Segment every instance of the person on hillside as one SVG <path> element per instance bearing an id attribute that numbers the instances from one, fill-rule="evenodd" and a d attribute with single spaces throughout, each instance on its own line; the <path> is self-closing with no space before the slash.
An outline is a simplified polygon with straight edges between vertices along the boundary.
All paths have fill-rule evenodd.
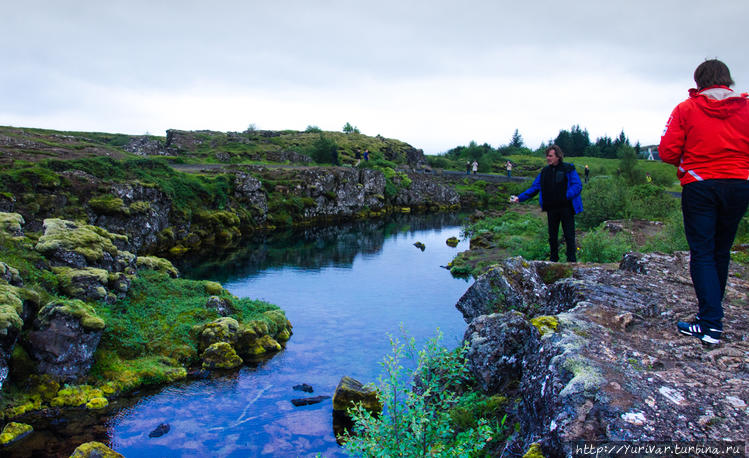
<path id="1" fill-rule="evenodd" d="M 506 167 L 507 177 L 511 179 L 511 175 L 513 166 L 512 162 L 508 160 L 506 163 Z"/>
<path id="2" fill-rule="evenodd" d="M 469 175 L 470 173 L 471 167 L 471 163 L 470 161 L 466 161 L 466 166 L 465 164 L 466 171 L 466 175 Z"/>
<path id="3" fill-rule="evenodd" d="M 369 161 L 369 153 L 368 149 L 365 149 L 364 154 L 363 152 L 364 161 L 367 162 Z"/>
<path id="4" fill-rule="evenodd" d="M 478 168 L 478 162 L 474 160 L 472 164 L 472 171 L 474 175 L 477 174 Z"/>
<path id="5" fill-rule="evenodd" d="M 723 330 L 723 311 L 722 302 L 727 281 L 730 252 L 738 226 L 749 205 L 749 96 L 745 93 L 739 94 L 730 89 L 734 82 L 726 65 L 717 59 L 705 61 L 696 68 L 693 76 L 698 88 L 689 90 L 689 98 L 676 106 L 667 122 L 658 150 L 661 160 L 677 167 L 677 174 L 682 186 L 681 202 L 685 232 L 690 251 L 690 272 L 698 303 L 698 314 L 692 322 L 677 322 L 677 330 L 683 334 L 695 337 L 708 345 L 719 344 Z"/>
<path id="6" fill-rule="evenodd" d="M 588 184 L 589 180 L 590 170 L 588 164 L 586 164 L 584 168 L 584 180 L 585 184 Z"/>
<path id="7" fill-rule="evenodd" d="M 518 196 L 510 196 L 510 203 L 522 202 L 531 198 L 540 192 L 539 200 L 542 210 L 547 213 L 547 219 L 551 262 L 558 262 L 558 249 L 559 226 L 561 221 L 565 241 L 567 262 L 576 262 L 576 251 L 574 215 L 583 211 L 583 207 L 581 198 L 582 184 L 573 164 L 563 163 L 563 153 L 560 147 L 556 145 L 552 145 L 547 148 L 546 153 L 547 166 L 543 168 L 530 187 Z"/>
<path id="8" fill-rule="evenodd" d="M 646 172 L 646 182 L 648 183 L 652 183 L 652 177 L 649 172 Z"/>

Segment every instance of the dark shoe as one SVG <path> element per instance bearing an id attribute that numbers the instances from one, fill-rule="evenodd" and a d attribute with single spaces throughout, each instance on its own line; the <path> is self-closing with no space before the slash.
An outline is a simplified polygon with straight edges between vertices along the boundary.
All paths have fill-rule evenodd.
<path id="1" fill-rule="evenodd" d="M 713 345 L 719 344 L 722 331 L 711 328 L 704 329 L 698 322 L 689 323 L 681 321 L 677 323 L 677 328 L 679 332 L 685 335 L 696 337 L 706 344 Z"/>

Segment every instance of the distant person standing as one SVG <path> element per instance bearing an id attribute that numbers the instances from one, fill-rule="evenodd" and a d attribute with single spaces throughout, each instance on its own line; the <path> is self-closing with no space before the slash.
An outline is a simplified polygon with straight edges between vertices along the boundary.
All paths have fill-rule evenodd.
<path id="1" fill-rule="evenodd" d="M 574 215 L 583 211 L 581 195 L 582 184 L 573 164 L 563 163 L 563 153 L 560 147 L 556 145 L 551 145 L 546 152 L 547 165 L 535 179 L 530 188 L 518 196 L 510 196 L 510 203 L 522 202 L 531 198 L 540 192 L 539 203 L 547 215 L 548 230 L 550 250 L 550 260 L 558 263 L 558 248 L 559 226 L 561 221 L 566 247 L 566 254 L 567 262 L 576 262 L 576 253 Z"/>
<path id="2" fill-rule="evenodd" d="M 472 171 L 474 175 L 477 174 L 478 168 L 478 162 L 474 160 L 472 164 Z"/>
<path id="3" fill-rule="evenodd" d="M 369 153 L 368 149 L 365 149 L 364 154 L 363 152 L 364 161 L 367 162 L 369 161 Z"/>
<path id="4" fill-rule="evenodd" d="M 682 186 L 681 202 L 685 232 L 690 251 L 690 272 L 698 303 L 698 314 L 692 322 L 677 322 L 677 330 L 683 334 L 695 337 L 709 345 L 719 344 L 723 330 L 723 311 L 722 302 L 727 281 L 730 253 L 738 226 L 749 205 L 749 99 L 746 93 L 739 94 L 728 88 L 734 84 L 727 66 L 717 59 L 707 60 L 698 66 L 693 75 L 698 88 L 689 90 L 689 98 L 678 105 L 669 118 L 658 149 L 661 160 L 678 167 L 677 174 Z"/>
<path id="5" fill-rule="evenodd" d="M 652 183 L 652 177 L 649 172 L 646 172 L 646 182 L 648 183 Z"/>
<path id="6" fill-rule="evenodd" d="M 510 178 L 511 178 L 512 169 L 513 167 L 512 163 L 508 160 L 506 163 L 506 167 L 507 177 Z"/>
<path id="7" fill-rule="evenodd" d="M 586 164 L 584 168 L 584 180 L 585 184 L 588 184 L 589 180 L 590 170 L 588 164 Z"/>
<path id="8" fill-rule="evenodd" d="M 470 161 L 466 161 L 465 168 L 466 170 L 466 174 L 469 175 L 470 173 L 471 167 L 471 163 Z"/>

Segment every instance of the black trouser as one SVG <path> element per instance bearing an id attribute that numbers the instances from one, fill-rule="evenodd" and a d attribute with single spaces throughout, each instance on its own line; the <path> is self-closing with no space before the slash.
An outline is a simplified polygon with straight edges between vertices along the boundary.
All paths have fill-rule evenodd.
<path id="1" fill-rule="evenodd" d="M 574 223 L 574 212 L 570 204 L 569 206 L 557 209 L 547 210 L 548 231 L 549 235 L 550 255 L 551 262 L 558 262 L 558 245 L 559 225 L 561 221 L 565 241 L 567 262 L 576 262 L 575 228 Z"/>

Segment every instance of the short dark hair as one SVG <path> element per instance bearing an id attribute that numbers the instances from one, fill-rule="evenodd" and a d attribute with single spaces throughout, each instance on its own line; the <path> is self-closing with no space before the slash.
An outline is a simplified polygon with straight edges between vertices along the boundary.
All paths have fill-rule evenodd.
<path id="1" fill-rule="evenodd" d="M 563 160 L 564 155 L 561 148 L 557 145 L 553 144 L 546 148 L 545 152 L 547 153 L 552 150 L 554 151 L 556 156 L 561 160 Z"/>
<path id="2" fill-rule="evenodd" d="M 730 86 L 734 85 L 734 82 L 731 77 L 729 69 L 725 63 L 717 59 L 711 59 L 704 62 L 697 67 L 694 73 L 694 79 L 699 89 L 703 89 L 708 87 L 717 85 Z"/>

